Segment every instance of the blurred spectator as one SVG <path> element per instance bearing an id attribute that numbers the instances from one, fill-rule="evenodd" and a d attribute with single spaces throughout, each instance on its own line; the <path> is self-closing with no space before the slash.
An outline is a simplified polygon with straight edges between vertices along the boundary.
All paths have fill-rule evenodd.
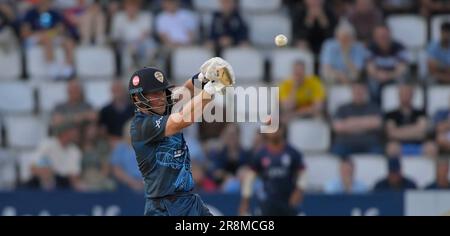
<path id="1" fill-rule="evenodd" d="M 28 11 L 25 16 L 21 28 L 21 37 L 24 39 L 25 47 L 28 48 L 38 45 L 43 46 L 45 59 L 48 65 L 48 70 L 49 74 L 53 79 L 62 78 L 70 78 L 74 73 L 74 59 L 73 55 L 75 44 L 73 39 L 66 29 L 63 17 L 59 14 L 57 10 L 52 8 L 50 0 L 37 0 L 37 5 Z M 62 45 L 65 51 L 65 64 L 62 66 L 55 61 L 55 57 L 54 48 Z"/>
<path id="2" fill-rule="evenodd" d="M 440 83 L 450 83 L 450 22 L 446 22 L 441 25 L 441 34 L 440 41 L 431 42 L 428 48 L 428 66 L 431 77 L 435 80 Z"/>
<path id="3" fill-rule="evenodd" d="M 413 13 L 417 11 L 418 7 L 418 1 L 416 0 L 382 0 L 381 3 L 382 8 L 384 13 L 388 15 L 390 14 L 403 13 Z"/>
<path id="4" fill-rule="evenodd" d="M 130 130 L 131 122 L 127 122 L 124 127 L 123 133 L 124 135 L 124 140 L 116 145 L 117 146 L 113 149 L 110 162 L 112 166 L 112 173 L 115 178 L 119 183 L 119 188 L 131 189 L 138 192 L 143 191 L 144 187 L 143 179 L 137 164 L 136 157 L 133 147 L 131 145 L 131 137 Z"/>
<path id="5" fill-rule="evenodd" d="M 98 127 L 95 123 L 90 123 L 85 130 L 85 136 L 83 140 L 81 140 L 81 148 L 83 153 L 82 164 L 82 180 L 86 187 L 87 191 L 96 191 L 111 190 L 113 186 L 112 180 L 108 179 L 109 173 L 109 148 L 108 144 L 104 138 L 100 134 Z"/>
<path id="6" fill-rule="evenodd" d="M 221 0 L 221 9 L 213 13 L 213 18 L 210 30 L 208 31 L 210 32 L 208 46 L 212 48 L 213 46 L 216 50 L 216 52 L 221 52 L 222 49 L 232 46 L 248 45 L 248 30 L 247 25 L 241 16 L 239 10 L 236 5 L 236 0 Z"/>
<path id="7" fill-rule="evenodd" d="M 13 190 L 15 188 L 16 182 L 16 175 L 17 177 L 16 168 L 17 159 L 8 151 L 6 150 L 0 149 L 0 192 L 3 191 Z"/>
<path id="8" fill-rule="evenodd" d="M 383 153 L 381 137 L 382 129 L 382 115 L 378 106 L 369 102 L 368 98 L 367 87 L 361 83 L 354 83 L 352 86 L 352 96 L 353 101 L 349 104 L 339 107 L 332 124 L 335 135 L 335 140 L 331 152 L 342 157 L 357 153 L 368 153 L 379 154 Z"/>
<path id="9" fill-rule="evenodd" d="M 421 155 L 425 155 L 429 157 L 435 157 L 437 153 L 436 145 L 432 141 L 425 142 L 427 134 L 428 121 L 425 112 L 414 108 L 412 104 L 412 100 L 414 91 L 414 86 L 407 84 L 402 84 L 399 88 L 399 96 L 400 106 L 397 110 L 390 112 L 385 116 L 386 127 L 386 133 L 388 140 L 387 152 L 388 156 L 398 156 L 405 155 L 410 156 Z"/>
<path id="10" fill-rule="evenodd" d="M 82 154 L 79 148 L 74 144 L 79 138 L 78 131 L 76 127 L 73 123 L 64 121 L 54 125 L 55 136 L 43 141 L 37 149 L 33 157 L 31 170 L 32 178 L 26 185 L 27 187 L 34 188 L 39 188 L 47 190 L 62 189 L 66 189 L 83 190 L 84 188 L 80 180 L 81 168 Z"/>
<path id="11" fill-rule="evenodd" d="M 446 190 L 450 189 L 449 174 L 449 162 L 448 158 L 440 158 L 437 160 L 436 167 L 436 176 L 435 181 L 426 187 L 427 190 L 437 190 L 441 189 L 442 190 Z"/>
<path id="12" fill-rule="evenodd" d="M 264 198 L 260 199 L 261 203 L 262 215 L 268 216 L 279 215 L 297 215 L 297 208 L 303 199 L 303 191 L 305 187 L 304 166 L 302 154 L 293 148 L 286 140 L 287 134 L 286 126 L 281 124 L 277 132 L 264 134 L 264 146 L 254 157 L 251 163 L 251 170 L 246 173 L 242 189 L 242 197 L 239 211 L 241 215 L 246 214 L 249 208 L 249 200 L 252 194 L 253 184 L 258 174 L 263 183 Z"/>
<path id="13" fill-rule="evenodd" d="M 8 52 L 16 49 L 17 45 L 17 40 L 16 36 L 14 32 L 13 24 L 15 20 L 15 15 L 13 11 L 9 5 L 4 3 L 0 3 L 0 51 Z"/>
<path id="14" fill-rule="evenodd" d="M 320 59 L 322 66 L 322 72 L 325 77 L 325 79 L 334 83 L 343 83 L 347 84 L 358 79 L 359 79 L 361 73 L 364 68 L 364 64 L 367 57 L 367 51 L 361 43 L 355 41 L 355 32 L 353 26 L 346 21 L 342 21 L 336 29 L 335 38 L 326 41 L 323 46 Z"/>
<path id="15" fill-rule="evenodd" d="M 112 40 L 115 42 L 119 54 L 124 55 L 123 68 L 127 71 L 133 68 L 139 68 L 150 64 L 151 61 L 155 55 L 156 51 L 156 46 L 151 37 L 152 31 L 152 19 L 150 14 L 141 10 L 141 0 L 124 0 L 124 11 L 115 14 L 112 22 L 111 35 Z"/>
<path id="16" fill-rule="evenodd" d="M 436 142 L 438 146 L 440 151 L 444 153 L 450 153 L 450 109 L 448 108 L 437 111 L 433 118 L 433 123 L 435 130 L 436 138 Z"/>
<path id="17" fill-rule="evenodd" d="M 325 40 L 333 35 L 333 31 L 337 21 L 333 13 L 326 8 L 323 0 L 304 0 L 304 7 L 297 7 L 293 14 L 293 24 L 294 40 L 298 47 L 305 49 L 310 49 L 314 54 L 319 55 L 322 44 Z"/>
<path id="18" fill-rule="evenodd" d="M 379 26 L 375 28 L 373 35 L 373 41 L 369 47 L 369 55 L 367 67 L 369 78 L 369 86 L 372 99 L 378 104 L 381 104 L 381 94 L 382 88 L 386 85 L 394 82 L 395 81 L 399 82 L 406 79 L 406 77 L 408 66 L 408 62 L 407 53 L 403 45 L 393 40 L 388 27 L 386 26 Z"/>
<path id="19" fill-rule="evenodd" d="M 420 8 L 420 12 L 423 16 L 428 17 L 435 14 L 448 14 L 450 11 L 450 2 L 447 0 L 420 0 L 421 5 Z"/>
<path id="20" fill-rule="evenodd" d="M 397 157 L 391 157 L 388 161 L 388 173 L 387 177 L 377 182 L 374 188 L 374 191 L 403 191 L 409 189 L 415 189 L 417 188 L 415 183 L 411 180 L 407 178 L 402 175 L 400 159 Z"/>
<path id="21" fill-rule="evenodd" d="M 195 187 L 194 190 L 195 192 L 204 193 L 210 193 L 215 192 L 217 191 L 217 187 L 213 180 L 207 176 L 205 163 L 197 160 L 191 160 L 191 169 L 193 178 L 195 183 Z"/>
<path id="22" fill-rule="evenodd" d="M 76 5 L 71 7 L 64 10 L 64 16 L 66 20 L 69 27 L 73 32 L 80 40 L 82 45 L 88 45 L 92 43 L 94 44 L 101 45 L 105 43 L 106 23 L 106 19 L 105 15 L 102 10 L 101 5 L 99 2 L 101 0 L 76 0 Z"/>
<path id="23" fill-rule="evenodd" d="M 159 37 L 164 46 L 171 49 L 180 46 L 192 45 L 196 39 L 196 35 L 198 30 L 199 25 L 197 17 L 191 11 L 184 9 L 180 9 L 180 0 L 162 0 L 162 5 L 163 11 L 157 16 L 156 21 L 156 30 Z"/>
<path id="24" fill-rule="evenodd" d="M 338 178 L 331 180 L 325 184 L 324 192 L 327 194 L 357 194 L 366 193 L 368 190 L 367 186 L 359 180 L 354 178 L 354 164 L 350 158 L 345 157 L 341 160 L 340 169 L 340 175 Z"/>
<path id="25" fill-rule="evenodd" d="M 83 129 L 85 125 L 91 122 L 96 122 L 97 118 L 97 114 L 90 104 L 85 101 L 82 86 L 78 80 L 72 80 L 68 82 L 67 90 L 68 100 L 65 102 L 56 106 L 52 113 L 52 123 L 58 122 L 58 120 L 62 119 L 66 121 L 74 122 L 77 128 L 81 130 L 81 140 L 84 138 Z"/>
<path id="26" fill-rule="evenodd" d="M 112 84 L 111 88 L 112 100 L 109 104 L 102 108 L 99 114 L 99 122 L 100 126 L 104 128 L 109 139 L 114 143 L 122 137 L 123 135 L 122 131 L 125 123 L 133 117 L 134 113 L 134 109 L 130 102 L 127 90 L 123 83 L 119 80 L 115 80 Z"/>
<path id="27" fill-rule="evenodd" d="M 379 8 L 375 4 L 372 0 L 356 0 L 355 4 L 352 10 L 348 15 L 349 21 L 354 25 L 357 34 L 357 38 L 361 41 L 365 43 L 369 43 L 373 31 L 377 25 L 381 24 L 383 20 L 383 16 Z"/>
<path id="28" fill-rule="evenodd" d="M 242 147 L 240 140 L 240 130 L 238 124 L 233 123 L 229 123 L 226 127 L 222 134 L 221 139 L 221 143 L 224 145 L 218 150 L 214 150 L 210 153 L 209 158 L 213 163 L 213 174 L 214 178 L 219 185 L 226 188 L 224 192 L 239 192 L 239 179 L 237 178 L 237 174 L 240 168 L 249 163 L 250 153 Z"/>
<path id="29" fill-rule="evenodd" d="M 305 63 L 302 61 L 298 61 L 293 64 L 293 74 L 279 85 L 280 91 L 280 100 L 284 114 L 282 116 L 288 120 L 294 117 L 318 117 L 322 115 L 326 92 L 321 80 L 316 75 L 306 75 L 305 68 Z"/>

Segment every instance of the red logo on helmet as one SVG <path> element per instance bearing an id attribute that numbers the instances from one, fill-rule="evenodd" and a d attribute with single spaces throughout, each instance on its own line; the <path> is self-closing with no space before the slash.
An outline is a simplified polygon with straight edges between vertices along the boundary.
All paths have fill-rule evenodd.
<path id="1" fill-rule="evenodd" d="M 140 82 L 140 78 L 138 76 L 134 76 L 132 80 L 132 84 L 135 86 L 137 86 Z"/>

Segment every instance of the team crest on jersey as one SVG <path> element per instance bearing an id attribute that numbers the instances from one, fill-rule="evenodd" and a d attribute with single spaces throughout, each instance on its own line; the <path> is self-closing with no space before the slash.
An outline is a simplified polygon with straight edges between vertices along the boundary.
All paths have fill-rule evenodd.
<path id="1" fill-rule="evenodd" d="M 132 80 L 132 84 L 135 86 L 137 86 L 140 82 L 140 78 L 138 76 L 134 76 Z"/>
<path id="2" fill-rule="evenodd" d="M 281 162 L 283 166 L 289 166 L 291 163 L 291 159 L 289 155 L 288 154 L 284 154 L 281 159 Z"/>
<path id="3" fill-rule="evenodd" d="M 162 83 L 164 82 L 164 75 L 160 72 L 155 72 L 155 74 L 154 75 L 157 80 Z"/>

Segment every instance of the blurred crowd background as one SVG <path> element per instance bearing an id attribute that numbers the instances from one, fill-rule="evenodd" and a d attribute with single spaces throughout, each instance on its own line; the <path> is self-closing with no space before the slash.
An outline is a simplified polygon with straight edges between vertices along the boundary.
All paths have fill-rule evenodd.
<path id="1" fill-rule="evenodd" d="M 239 86 L 279 86 L 281 119 L 289 130 L 282 140 L 302 153 L 308 176 L 307 192 L 348 193 L 412 189 L 449 189 L 450 111 L 450 1 L 446 0 L 228 0 L 130 0 L 116 1 L 94 0 L 0 0 L 0 144 L 0 190 L 37 189 L 49 190 L 68 189 L 85 192 L 126 190 L 143 191 L 143 185 L 130 142 L 128 125 L 135 112 L 129 100 L 126 84 L 132 72 L 144 66 L 155 66 L 164 70 L 173 83 L 180 84 L 198 71 L 199 66 L 210 57 L 221 56 L 234 66 Z M 258 133 L 257 124 L 245 123 L 199 123 L 188 129 L 185 135 L 191 154 L 193 175 L 197 183 L 197 191 L 208 192 L 239 193 L 243 173 L 252 159 L 252 155 L 269 141 Z M 276 34 L 285 34 L 290 40 L 288 47 L 276 48 L 273 41 Z"/>

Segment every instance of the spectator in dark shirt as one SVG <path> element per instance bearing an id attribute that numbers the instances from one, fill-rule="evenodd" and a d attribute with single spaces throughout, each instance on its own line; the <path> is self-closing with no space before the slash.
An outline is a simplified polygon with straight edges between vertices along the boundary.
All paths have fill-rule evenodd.
<path id="1" fill-rule="evenodd" d="M 386 133 L 388 140 L 387 152 L 388 156 L 415 155 L 425 155 L 429 157 L 435 157 L 437 153 L 436 145 L 430 141 L 426 143 L 428 122 L 424 111 L 416 109 L 412 106 L 413 86 L 409 84 L 402 84 L 399 89 L 400 108 L 387 114 L 385 118 L 386 124 Z"/>
<path id="2" fill-rule="evenodd" d="M 221 0 L 221 9 L 213 14 L 213 18 L 210 31 L 208 46 L 213 47 L 219 52 L 224 48 L 232 46 L 239 46 L 248 44 L 248 30 L 246 22 L 242 18 L 240 13 L 236 5 L 236 0 Z"/>
<path id="3" fill-rule="evenodd" d="M 365 85 L 361 83 L 354 83 L 352 86 L 353 102 L 339 108 L 333 120 L 333 130 L 335 133 L 335 140 L 331 151 L 335 154 L 342 157 L 357 153 L 370 153 L 381 154 L 383 151 L 381 139 L 380 139 L 382 127 L 382 117 L 380 109 L 375 105 L 368 102 L 367 89 Z"/>
<path id="4" fill-rule="evenodd" d="M 435 181 L 426 187 L 426 189 L 431 190 L 436 190 L 440 189 L 442 190 L 446 189 L 450 189 L 449 174 L 449 162 L 448 158 L 439 158 L 436 164 L 436 177 Z"/>
<path id="5" fill-rule="evenodd" d="M 293 17 L 293 23 L 294 41 L 300 48 L 309 49 L 317 55 L 319 54 L 323 43 L 326 39 L 332 37 L 333 35 L 337 20 L 332 12 L 325 7 L 324 1 L 320 0 L 305 0 L 304 7 L 298 8 Z"/>
<path id="6" fill-rule="evenodd" d="M 101 109 L 99 116 L 99 122 L 101 126 L 105 129 L 107 135 L 112 143 L 115 141 L 120 140 L 123 135 L 123 127 L 126 122 L 133 117 L 134 113 L 133 107 L 130 103 L 126 90 L 122 82 L 118 80 L 113 82 L 111 87 L 112 101 L 106 106 Z"/>
<path id="7" fill-rule="evenodd" d="M 42 45 L 44 49 L 45 60 L 49 67 L 49 76 L 55 79 L 60 78 L 68 78 L 72 77 L 74 73 L 73 60 L 74 59 L 73 55 L 75 44 L 75 42 L 66 28 L 64 24 L 65 23 L 63 18 L 56 9 L 52 8 L 50 0 L 39 0 L 36 7 L 33 8 L 26 13 L 21 28 L 21 35 L 25 42 L 25 47 L 31 47 L 37 45 Z M 63 46 L 65 53 L 65 66 L 58 65 L 55 59 L 54 50 L 55 46 Z"/>
<path id="8" fill-rule="evenodd" d="M 250 155 L 248 151 L 243 148 L 240 142 L 240 130 L 238 125 L 229 123 L 222 133 L 221 139 L 224 146 L 219 150 L 213 151 L 210 155 L 210 160 L 212 160 L 214 166 L 213 169 L 213 175 L 217 183 L 220 184 L 225 192 L 239 192 L 239 182 L 237 178 L 237 174 L 239 169 L 248 163 Z"/>
<path id="9" fill-rule="evenodd" d="M 381 99 L 380 96 L 383 86 L 406 78 L 408 63 L 407 53 L 403 45 L 397 42 L 392 40 L 388 26 L 379 26 L 375 28 L 373 35 L 373 41 L 369 47 L 369 55 L 367 67 L 369 78 L 369 83 L 372 99 L 379 104 Z"/>
<path id="10" fill-rule="evenodd" d="M 401 191 L 409 189 L 415 189 L 417 188 L 415 183 L 411 180 L 403 176 L 401 172 L 401 166 L 400 159 L 397 157 L 391 157 L 388 161 L 388 173 L 387 177 L 377 182 L 374 188 L 374 191 Z"/>

